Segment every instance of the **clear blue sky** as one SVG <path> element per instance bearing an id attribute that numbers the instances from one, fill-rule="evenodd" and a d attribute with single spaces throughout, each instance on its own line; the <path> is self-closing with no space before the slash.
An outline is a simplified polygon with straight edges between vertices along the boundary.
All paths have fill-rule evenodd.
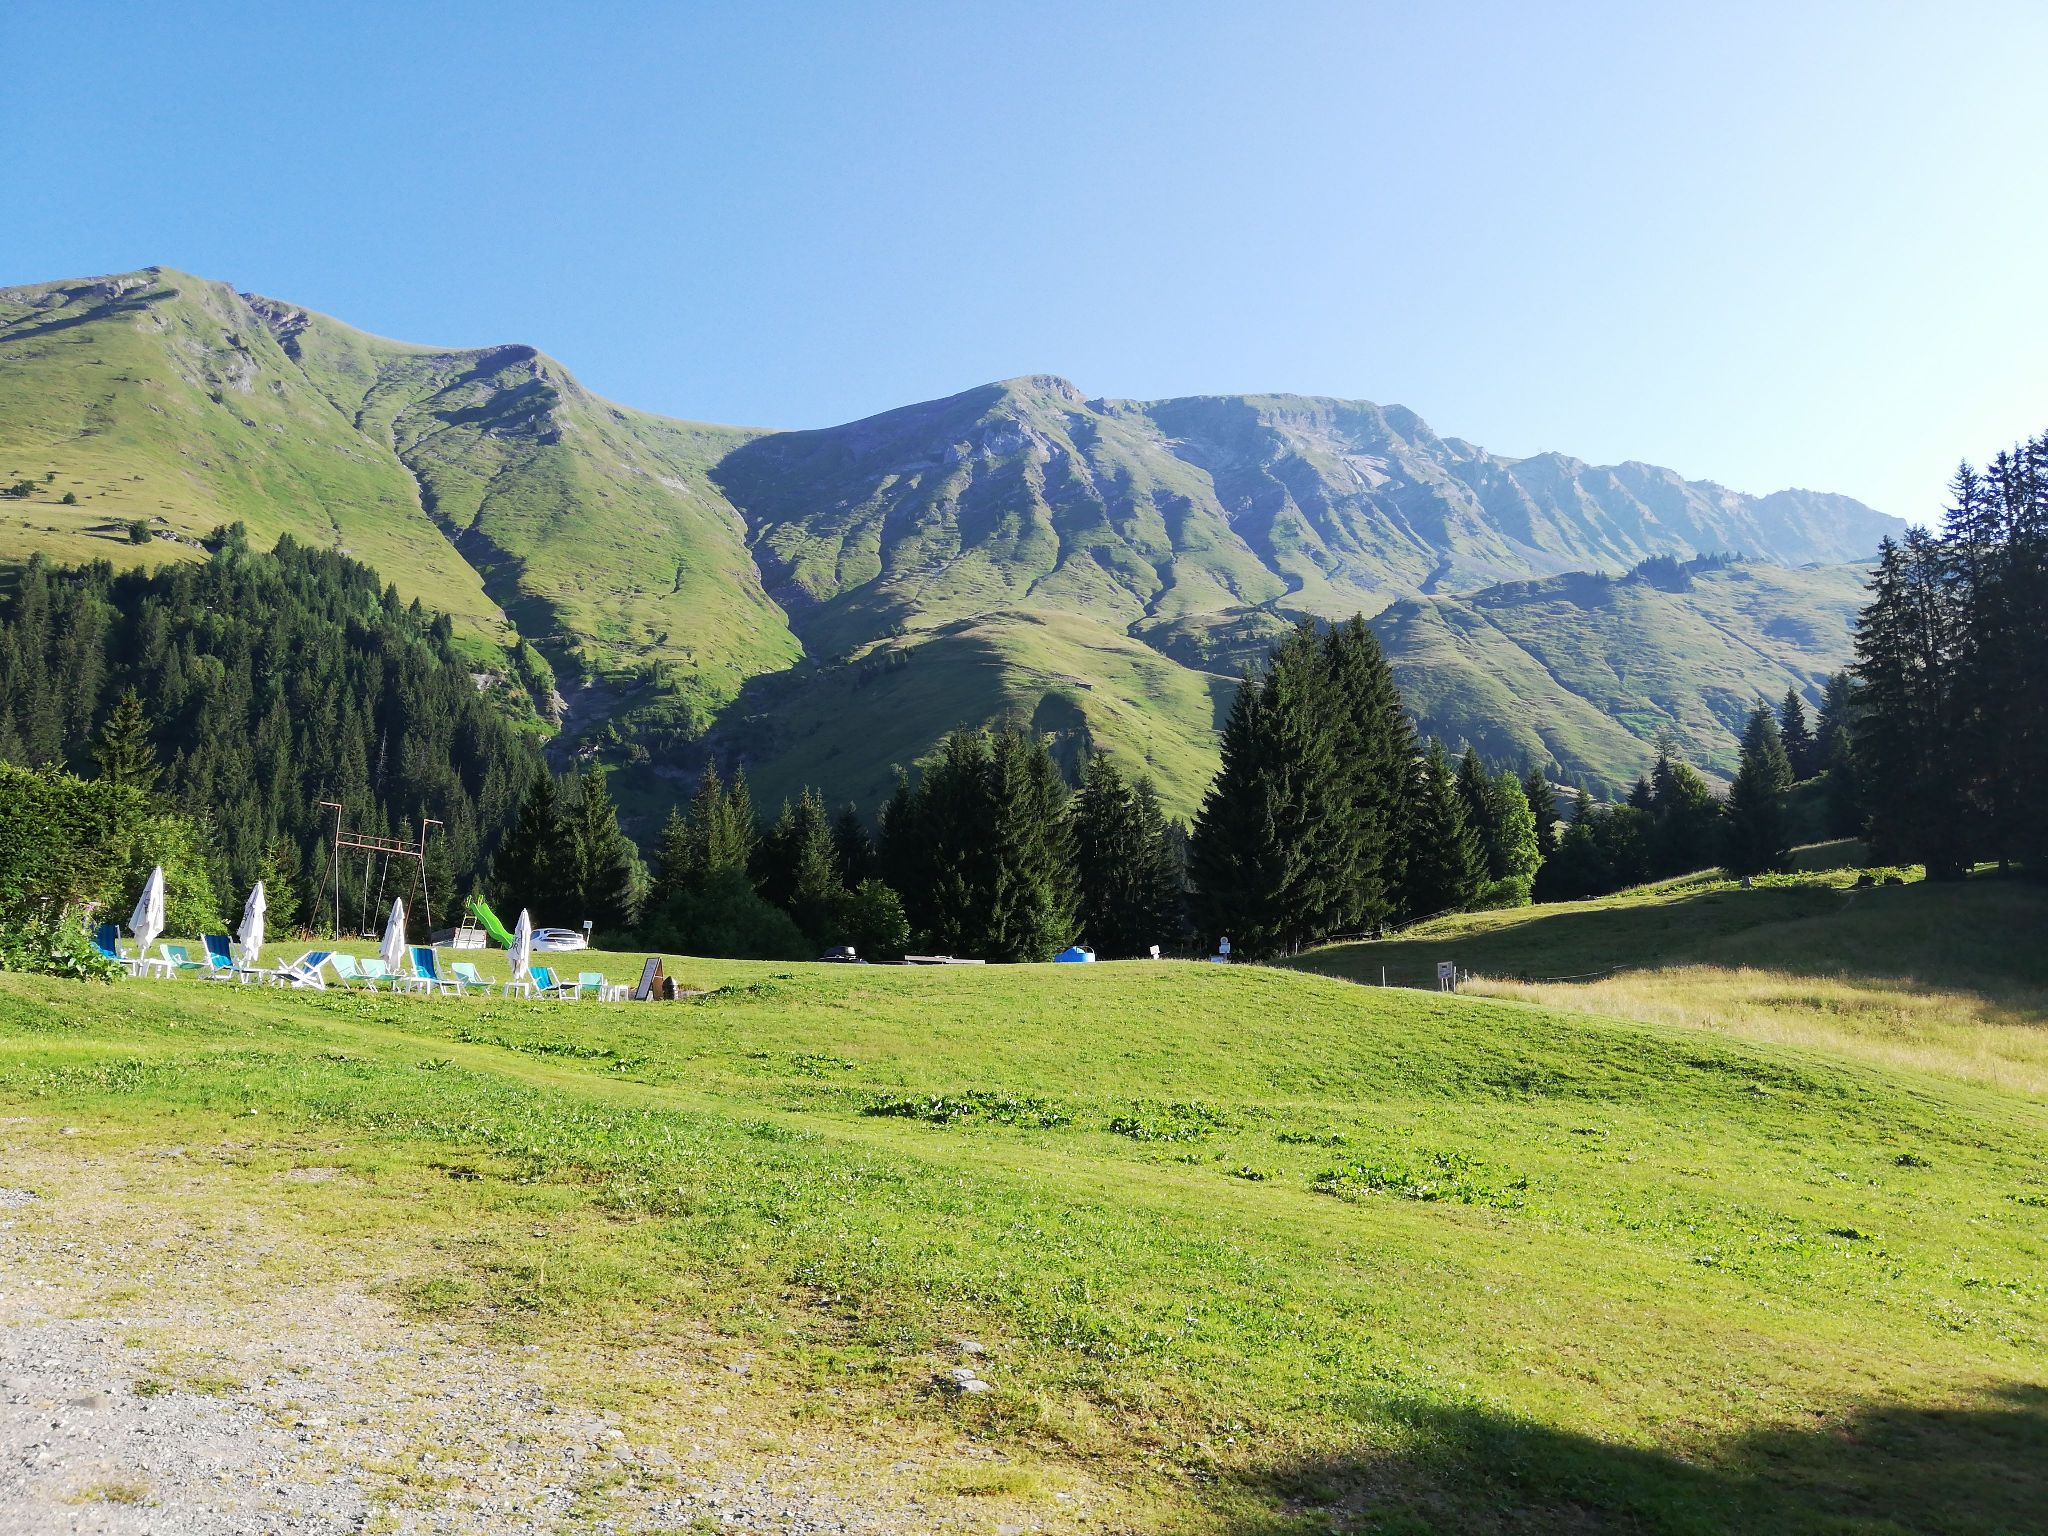
<path id="1" fill-rule="evenodd" d="M 2048 427 L 2047 6 L 1359 4 L 663 5 L 128 5 L 12 0 L 0 125 L 0 284 L 166 263 L 311 306 L 383 334 L 438 344 L 532 341 L 613 398 L 679 416 L 780 426 L 822 425 L 1022 372 L 1055 372 L 1108 396 L 1285 390 L 1394 401 L 1496 451 L 1646 459 L 1757 492 L 1793 484 L 1845 491 L 1906 516 L 1931 512 L 1952 464 Z"/>

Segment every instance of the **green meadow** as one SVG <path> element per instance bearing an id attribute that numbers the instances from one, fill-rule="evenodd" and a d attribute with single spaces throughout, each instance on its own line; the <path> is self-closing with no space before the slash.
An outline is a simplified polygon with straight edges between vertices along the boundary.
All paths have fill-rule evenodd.
<path id="1" fill-rule="evenodd" d="M 1324 1531 L 2012 1531 L 2038 1529 L 2048 1487 L 2048 1119 L 2037 1094 L 1932 1066 L 1538 1002 L 1384 989 L 1288 970 L 1167 963 L 924 970 L 680 961 L 669 969 L 703 996 L 668 1006 L 296 993 L 184 981 L 100 986 L 0 977 L 0 1103 L 23 1154 L 122 1168 L 179 1146 L 191 1179 L 155 1220 L 262 1232 L 252 1285 L 354 1273 L 410 1314 L 543 1354 L 561 1392 L 620 1412 L 637 1437 L 688 1436 L 658 1363 L 663 1340 L 705 1335 L 752 1361 L 741 1413 L 768 1445 L 829 1424 L 884 1457 L 907 1445 L 931 1452 L 929 1498 L 1064 1530 L 1266 1533 Z M 946 1385 L 967 1339 L 990 1392 L 963 1396 Z M 999 1456 L 1000 1475 L 947 1472 L 961 1446 Z M 626 977 L 637 956 L 585 959 Z"/>

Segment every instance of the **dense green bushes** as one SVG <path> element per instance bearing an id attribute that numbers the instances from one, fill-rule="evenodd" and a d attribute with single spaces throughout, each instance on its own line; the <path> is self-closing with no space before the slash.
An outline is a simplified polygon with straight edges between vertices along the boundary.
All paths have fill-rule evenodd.
<path id="1" fill-rule="evenodd" d="M 55 938 L 58 919 L 66 909 L 95 905 L 94 921 L 124 921 L 154 864 L 165 868 L 167 931 L 187 934 L 219 929 L 222 909 L 203 830 L 188 817 L 161 808 L 136 788 L 102 781 L 86 781 L 55 770 L 35 771 L 0 763 L 0 926 L 17 940 L 34 930 Z"/>

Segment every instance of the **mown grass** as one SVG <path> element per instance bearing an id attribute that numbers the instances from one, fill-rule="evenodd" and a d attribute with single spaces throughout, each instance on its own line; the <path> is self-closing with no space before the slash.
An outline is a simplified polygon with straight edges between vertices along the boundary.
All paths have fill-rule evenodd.
<path id="1" fill-rule="evenodd" d="M 302 1236 L 301 1266 L 355 1253 L 405 1307 L 550 1351 L 565 1381 L 661 1428 L 669 1395 L 645 1351 L 697 1331 L 749 1352 L 761 1388 L 750 1409 L 770 1439 L 821 1413 L 878 1441 L 961 1434 L 1008 1454 L 1003 1496 L 1026 1506 L 1083 1475 L 1116 1492 L 1083 1526 L 1187 1531 L 1839 1529 L 1882 1511 L 1896 1530 L 2017 1530 L 2038 1512 L 2048 1431 L 2043 1397 L 2048 1121 L 2018 1096 L 1921 1072 L 1513 1003 L 1377 990 L 1277 970 L 1163 965 L 929 971 L 687 962 L 671 967 L 710 990 L 700 1001 L 657 1007 L 294 994 L 179 982 L 105 987 L 0 979 L 0 1102 L 85 1129 L 92 1157 L 178 1143 L 218 1149 L 219 1178 Z M 986 1397 L 956 1397 L 938 1385 L 962 1337 L 985 1344 Z M 317 1184 L 276 1177 L 308 1161 L 343 1171 Z"/>

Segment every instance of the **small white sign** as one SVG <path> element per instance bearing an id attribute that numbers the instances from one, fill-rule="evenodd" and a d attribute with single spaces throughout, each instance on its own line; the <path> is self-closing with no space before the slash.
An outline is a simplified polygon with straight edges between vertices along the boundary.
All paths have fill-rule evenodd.
<path id="1" fill-rule="evenodd" d="M 1437 976 L 1440 991 L 1456 991 L 1457 969 L 1455 962 L 1443 961 L 1437 964 Z"/>

